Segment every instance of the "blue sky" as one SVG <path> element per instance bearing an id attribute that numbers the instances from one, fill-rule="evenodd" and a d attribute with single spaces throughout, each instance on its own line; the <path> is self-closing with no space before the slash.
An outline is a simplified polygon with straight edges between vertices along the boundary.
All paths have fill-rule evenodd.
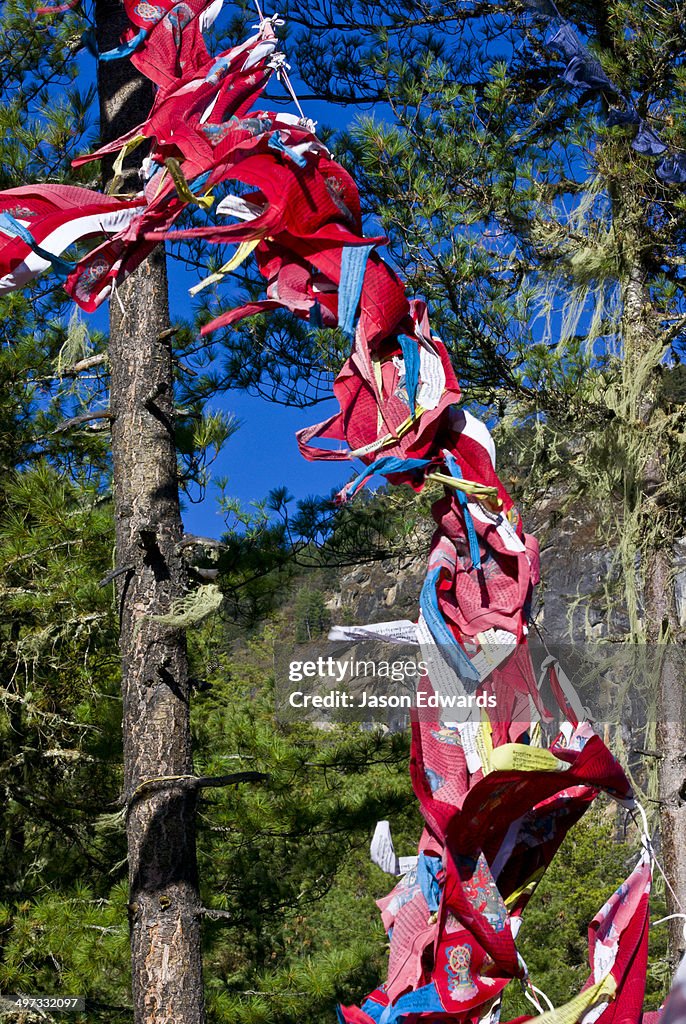
<path id="1" fill-rule="evenodd" d="M 275 405 L 264 399 L 233 391 L 213 406 L 234 413 L 242 422 L 242 426 L 228 441 L 211 469 L 215 478 L 228 477 L 227 494 L 238 498 L 244 506 L 265 497 L 274 487 L 285 486 L 296 499 L 318 494 L 328 494 L 332 489 L 341 487 L 351 475 L 351 464 L 307 462 L 299 453 L 294 435 L 296 430 L 325 418 L 335 407 L 335 401 L 323 403 L 310 410 L 293 409 Z M 217 538 L 223 529 L 223 520 L 216 503 L 217 490 L 210 485 L 205 500 L 199 504 L 184 503 L 184 525 L 188 532 Z"/>

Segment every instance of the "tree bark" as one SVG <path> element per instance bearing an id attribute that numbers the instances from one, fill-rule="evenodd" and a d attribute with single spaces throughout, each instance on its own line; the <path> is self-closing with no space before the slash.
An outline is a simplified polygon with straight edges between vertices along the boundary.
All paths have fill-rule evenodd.
<path id="1" fill-rule="evenodd" d="M 185 576 L 177 545 L 183 534 L 179 502 L 173 415 L 173 374 L 165 254 L 160 246 L 120 288 L 110 304 L 110 392 L 117 566 L 131 567 L 116 580 L 120 608 L 125 794 L 128 804 L 127 833 L 129 870 L 132 984 L 135 1024 L 204 1024 L 201 946 L 201 923 L 195 836 L 195 789 L 171 784 L 137 790 L 146 780 L 192 773 L 188 669 L 184 631 L 156 624 L 151 617 L 168 612 L 172 600 L 184 594 Z M 153 101 L 152 89 L 126 59 L 99 65 L 98 76 L 102 138 L 108 142 L 144 120 Z M 115 47 L 128 22 L 119 0 L 96 0 L 97 42 L 101 51 Z M 141 186 L 129 167 L 126 188 L 136 190 Z"/>
<path id="2" fill-rule="evenodd" d="M 659 763 L 660 833 L 660 856 L 669 884 L 666 893 L 666 901 L 669 915 L 682 913 L 686 903 L 686 709 L 682 674 L 683 658 L 678 656 L 673 639 L 676 622 L 672 559 L 667 552 L 651 552 L 646 568 L 646 618 L 652 624 L 654 642 L 655 635 L 661 633 L 668 641 L 655 643 L 658 659 L 658 714 L 656 738 L 661 757 Z M 683 918 L 669 921 L 669 958 L 674 970 L 686 951 Z"/>
<path id="3" fill-rule="evenodd" d="M 681 671 L 683 651 L 676 607 L 674 563 L 674 526 L 680 517 L 661 504 L 659 492 L 665 481 L 665 455 L 671 441 L 655 428 L 655 417 L 660 413 L 659 355 L 655 355 L 653 373 L 646 373 L 646 358 L 660 349 L 647 281 L 649 276 L 641 261 L 641 225 L 645 231 L 642 207 L 633 200 L 626 201 L 622 208 L 627 271 L 623 299 L 623 336 L 626 391 L 634 380 L 646 379 L 637 391 L 634 408 L 628 408 L 628 418 L 643 429 L 650 442 L 634 455 L 629 451 L 625 469 L 625 480 L 639 514 L 640 559 L 644 621 L 642 638 L 648 646 L 650 673 L 649 684 L 655 687 L 656 737 L 658 751 L 660 842 L 659 856 L 667 878 L 666 901 L 669 914 L 679 914 L 686 905 L 686 702 Z M 675 969 L 686 950 L 683 919 L 669 921 L 669 959 Z"/>

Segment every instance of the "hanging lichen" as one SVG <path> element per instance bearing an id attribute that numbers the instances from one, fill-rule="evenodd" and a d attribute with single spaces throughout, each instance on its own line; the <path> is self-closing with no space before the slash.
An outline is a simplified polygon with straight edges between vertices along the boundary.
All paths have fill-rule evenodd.
<path id="1" fill-rule="evenodd" d="M 197 625 L 220 608 L 223 598 L 221 591 L 216 584 L 206 584 L 200 586 L 190 594 L 173 602 L 168 613 L 149 617 L 151 621 L 174 628 L 187 628 Z"/>

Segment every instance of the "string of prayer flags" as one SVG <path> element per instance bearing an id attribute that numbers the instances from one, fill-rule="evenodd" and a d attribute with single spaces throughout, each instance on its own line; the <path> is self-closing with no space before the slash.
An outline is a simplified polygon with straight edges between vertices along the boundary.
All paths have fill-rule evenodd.
<path id="1" fill-rule="evenodd" d="M 646 973 L 648 908 L 653 852 L 646 836 L 639 863 L 591 922 L 589 933 L 590 974 L 586 986 L 563 1007 L 542 1010 L 516 942 L 529 901 L 565 836 L 602 791 L 629 810 L 636 804 L 625 772 L 594 730 L 561 665 L 550 658 L 537 676 L 528 645 L 532 597 L 540 576 L 539 549 L 496 470 L 496 447 L 487 426 L 460 405 L 461 391 L 447 349 L 432 331 L 425 303 L 408 297 L 404 283 L 381 255 L 384 238 L 364 236 L 357 184 L 316 136 L 313 121 L 255 107 L 274 72 L 288 83 L 275 31 L 281 19 L 260 17 L 258 29 L 245 43 L 212 55 L 203 36 L 221 10 L 223 0 L 125 0 L 130 24 L 117 49 L 99 59 L 127 59 L 157 87 L 151 111 L 141 125 L 74 163 L 114 156 L 113 191 L 123 183 L 123 160 L 140 151 L 140 184 L 130 196 L 62 186 L 28 185 L 0 193 L 0 292 L 26 286 L 49 269 L 61 274 L 67 292 L 84 310 L 95 310 L 161 241 L 200 240 L 236 248 L 218 272 L 203 277 L 191 292 L 216 284 L 250 258 L 265 281 L 265 296 L 215 317 L 201 333 L 228 330 L 242 318 L 284 309 L 314 327 L 338 327 L 351 343 L 351 352 L 332 385 L 338 411 L 296 435 L 305 459 L 361 461 L 362 467 L 338 497 L 346 502 L 375 477 L 441 492 L 431 507 L 435 526 L 417 620 L 333 628 L 332 638 L 409 642 L 420 652 L 427 670 L 419 676 L 412 720 L 411 779 L 425 825 L 415 856 L 397 855 L 387 821 L 378 824 L 370 847 L 373 861 L 398 881 L 378 904 L 389 939 L 388 978 L 357 1007 L 340 1007 L 340 1021 L 355 1024 L 498 1024 L 502 990 L 515 979 L 537 1006 L 539 1024 L 626 1024 L 640 1020 Z M 639 118 L 552 0 L 524 0 L 536 19 L 554 29 L 549 43 L 566 60 L 563 78 L 570 86 L 602 91 L 612 102 L 611 123 L 634 126 L 636 152 L 663 158 L 657 172 L 664 181 L 686 181 L 686 155 L 671 153 L 651 127 Z M 665 1024 L 678 1021 L 684 988 L 680 975 L 665 1012 Z M 439 697 L 467 699 L 465 713 L 443 714 Z M 546 747 L 541 736 L 556 713 L 562 720 L 560 735 Z M 181 213 L 201 209 L 204 219 L 174 228 Z M 546 678 L 554 708 L 547 708 L 541 692 Z M 55 14 L 72 4 L 43 8 Z"/>

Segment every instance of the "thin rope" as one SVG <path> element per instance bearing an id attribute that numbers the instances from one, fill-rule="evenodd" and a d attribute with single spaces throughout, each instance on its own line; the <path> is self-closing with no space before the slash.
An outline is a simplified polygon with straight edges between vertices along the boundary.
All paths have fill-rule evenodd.
<path id="1" fill-rule="evenodd" d="M 522 984 L 523 993 L 525 997 L 536 1009 L 542 1015 L 545 1011 L 537 996 L 542 997 L 551 1012 L 555 1012 L 555 1006 L 546 994 L 536 986 L 527 978 L 526 982 Z M 531 992 L 527 991 L 527 988 L 531 990 Z"/>
<path id="2" fill-rule="evenodd" d="M 283 82 L 289 92 L 302 119 L 307 120 L 306 116 L 298 99 L 286 70 L 283 67 L 277 70 L 277 75 Z"/>
<path id="3" fill-rule="evenodd" d="M 685 942 L 686 940 L 686 914 L 678 913 L 668 915 L 656 921 L 651 922 L 650 926 L 651 928 L 675 919 L 680 919 L 684 921 L 682 932 Z"/>
<path id="4" fill-rule="evenodd" d="M 529 984 L 533 990 L 537 995 L 541 995 L 546 1001 L 548 1005 L 548 1009 L 554 1012 L 555 1008 L 552 1001 L 548 997 L 542 988 L 538 988 L 529 981 Z"/>
<path id="5" fill-rule="evenodd" d="M 682 916 L 686 919 L 686 914 L 684 914 L 684 908 L 676 892 L 670 882 L 662 866 L 655 853 L 654 848 L 648 830 L 647 817 L 645 811 L 640 802 L 636 801 L 635 808 L 640 815 L 643 827 L 643 839 L 644 845 L 653 863 L 657 868 L 674 900 L 675 904 L 680 908 L 681 914 L 672 916 Z"/>
<path id="6" fill-rule="evenodd" d="M 124 319 L 126 318 L 127 312 L 120 296 L 117 286 L 116 279 L 112 279 L 112 294 L 116 299 L 120 308 L 121 313 Z"/>
<path id="7" fill-rule="evenodd" d="M 653 853 L 653 859 L 655 866 L 661 875 L 664 883 L 672 894 L 672 897 L 677 905 L 682 910 L 684 909 L 683 905 L 676 893 L 672 884 L 668 878 L 666 873 L 663 872 L 662 866 Z"/>
<path id="8" fill-rule="evenodd" d="M 523 993 L 525 997 L 535 1008 L 541 1015 L 544 1012 L 541 1004 L 536 995 L 527 991 L 527 986 L 533 989 L 533 986 L 528 982 L 523 985 Z"/>
<path id="9" fill-rule="evenodd" d="M 638 811 L 641 819 L 642 844 L 653 860 L 657 863 L 650 834 L 648 822 L 646 813 L 643 807 L 639 801 L 635 801 L 635 805 L 634 810 Z M 637 824 L 635 818 L 633 823 Z"/>

